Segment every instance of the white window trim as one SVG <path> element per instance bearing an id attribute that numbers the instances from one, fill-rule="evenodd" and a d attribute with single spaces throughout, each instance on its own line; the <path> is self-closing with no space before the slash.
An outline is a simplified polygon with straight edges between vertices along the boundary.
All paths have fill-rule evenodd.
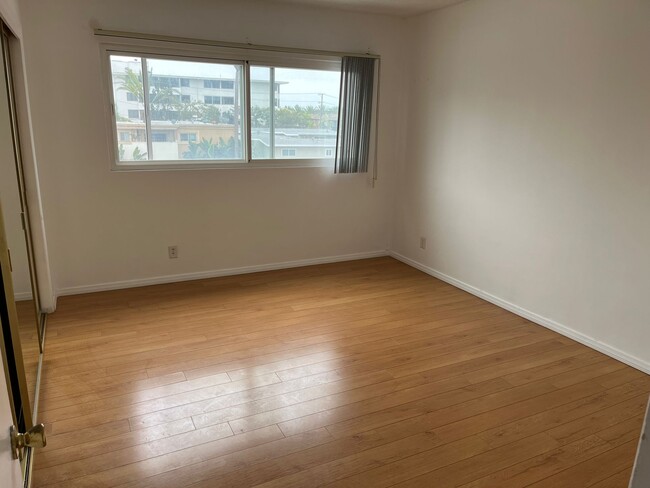
<path id="1" fill-rule="evenodd" d="M 340 71 L 341 57 L 337 56 L 306 54 L 290 52 L 284 53 L 238 48 L 179 44 L 154 40 L 111 38 L 109 42 L 99 42 L 101 60 L 102 82 L 105 100 L 105 116 L 107 128 L 110 167 L 111 171 L 146 171 L 220 169 L 310 168 L 334 168 L 334 157 L 303 159 L 299 158 L 283 159 L 251 159 L 251 131 L 248 126 L 250 119 L 250 65 L 266 65 L 278 67 Z M 245 154 L 243 160 L 203 160 L 199 163 L 194 160 L 157 160 L 144 163 L 140 161 L 119 161 L 119 138 L 117 132 L 116 115 L 114 110 L 113 87 L 110 59 L 111 54 L 139 57 L 176 58 L 181 57 L 186 60 L 221 62 L 244 62 L 242 96 L 244 107 L 243 129 Z"/>

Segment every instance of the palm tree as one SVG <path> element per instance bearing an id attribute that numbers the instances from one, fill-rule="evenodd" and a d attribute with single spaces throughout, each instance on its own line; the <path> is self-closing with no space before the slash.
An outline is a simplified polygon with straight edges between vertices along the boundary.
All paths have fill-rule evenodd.
<path id="1" fill-rule="evenodd" d="M 188 159 L 204 159 L 208 160 L 223 159 L 235 159 L 235 141 L 232 136 L 226 143 L 221 137 L 218 143 L 213 143 L 212 137 L 208 140 L 202 138 L 200 142 L 196 143 L 192 142 L 189 143 L 188 150 L 183 153 L 183 158 Z"/>
<path id="2" fill-rule="evenodd" d="M 143 103 L 144 101 L 144 97 L 143 80 L 141 74 L 136 73 L 130 68 L 126 68 L 125 73 L 118 76 L 121 81 L 119 89 L 126 92 L 130 93 L 135 96 L 138 102 Z"/>
<path id="3" fill-rule="evenodd" d="M 180 103 L 180 93 L 172 87 L 158 86 L 150 86 L 148 96 L 149 108 L 152 120 L 169 120 L 173 121 L 184 120 L 183 117 L 191 119 L 199 113 L 196 104 Z M 126 68 L 125 73 L 120 75 L 120 84 L 118 89 L 132 94 L 139 103 L 144 103 L 145 96 L 143 79 L 141 74 L 134 71 L 130 68 Z M 153 71 L 147 72 L 150 79 L 153 77 Z"/>
<path id="4" fill-rule="evenodd" d="M 147 159 L 147 152 L 141 152 L 139 147 L 136 146 L 134 150 L 133 149 L 132 158 L 134 160 L 143 160 Z"/>

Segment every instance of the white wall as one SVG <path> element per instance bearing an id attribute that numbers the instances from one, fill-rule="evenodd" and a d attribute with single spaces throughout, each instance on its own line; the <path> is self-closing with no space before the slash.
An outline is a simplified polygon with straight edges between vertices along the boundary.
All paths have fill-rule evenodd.
<path id="1" fill-rule="evenodd" d="M 0 15 L 5 22 L 12 30 L 16 35 L 20 37 L 22 33 L 22 25 L 20 15 L 18 0 L 0 0 Z"/>
<path id="2" fill-rule="evenodd" d="M 27 68 L 32 94 L 32 108 L 52 268 L 58 292 L 75 292 L 94 285 L 229 268 L 386 250 L 390 239 L 390 175 L 398 154 L 399 114 L 403 110 L 401 81 L 403 56 L 400 50 L 404 21 L 386 16 L 345 13 L 266 2 L 193 0 L 182 2 L 175 1 L 25 0 L 23 8 Z M 189 37 L 345 51 L 372 51 L 382 54 L 382 80 L 380 164 L 378 186 L 372 190 L 368 175 L 333 175 L 331 170 L 315 169 L 222 170 L 110 173 L 97 40 L 92 36 L 92 27 Z M 167 245 L 179 245 L 180 259 L 168 260 Z"/>
<path id="3" fill-rule="evenodd" d="M 408 21 L 413 45 L 418 48 L 413 58 L 408 121 L 407 157 L 400 176 L 401 196 L 397 202 L 393 248 L 398 253 L 492 295 L 569 328 L 611 352 L 622 351 L 626 359 L 650 370 L 650 315 L 647 303 L 650 286 L 650 88 L 650 1 L 639 0 L 474 0 Z M 428 237 L 427 250 L 419 249 L 419 236 Z"/>
<path id="4" fill-rule="evenodd" d="M 4 228 L 8 246 L 11 252 L 12 274 L 13 289 L 17 299 L 25 299 L 31 297 L 31 285 L 25 235 L 23 231 L 21 215 L 22 211 L 17 176 L 12 137 L 11 118 L 6 84 L 3 69 L 0 79 L 0 201 L 4 222 Z M 0 52 L 0 68 L 4 56 Z"/>

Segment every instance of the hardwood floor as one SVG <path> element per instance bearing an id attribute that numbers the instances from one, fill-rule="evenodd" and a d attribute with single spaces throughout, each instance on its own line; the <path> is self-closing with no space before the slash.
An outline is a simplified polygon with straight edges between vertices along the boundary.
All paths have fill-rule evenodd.
<path id="1" fill-rule="evenodd" d="M 36 453 L 34 487 L 93 487 L 334 487 L 627 487 L 650 387 L 649 376 L 391 259 L 368 260 L 61 298 L 57 312 L 49 317 L 40 410 L 48 431 L 48 447 Z"/>

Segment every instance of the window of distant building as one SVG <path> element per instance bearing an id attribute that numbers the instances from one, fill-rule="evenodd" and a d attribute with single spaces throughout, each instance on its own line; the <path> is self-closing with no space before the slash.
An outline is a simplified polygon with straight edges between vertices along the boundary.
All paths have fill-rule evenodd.
<path id="1" fill-rule="evenodd" d="M 128 113 L 128 118 L 131 119 L 136 119 L 143 120 L 144 118 L 144 110 L 130 109 L 126 112 Z"/>
<path id="2" fill-rule="evenodd" d="M 197 134 L 195 133 L 181 133 L 180 136 L 180 140 L 183 142 L 196 142 L 197 140 Z"/>
<path id="3" fill-rule="evenodd" d="M 167 142 L 168 140 L 168 136 L 167 132 L 153 131 L 152 130 L 151 137 L 154 143 L 155 142 Z"/>

